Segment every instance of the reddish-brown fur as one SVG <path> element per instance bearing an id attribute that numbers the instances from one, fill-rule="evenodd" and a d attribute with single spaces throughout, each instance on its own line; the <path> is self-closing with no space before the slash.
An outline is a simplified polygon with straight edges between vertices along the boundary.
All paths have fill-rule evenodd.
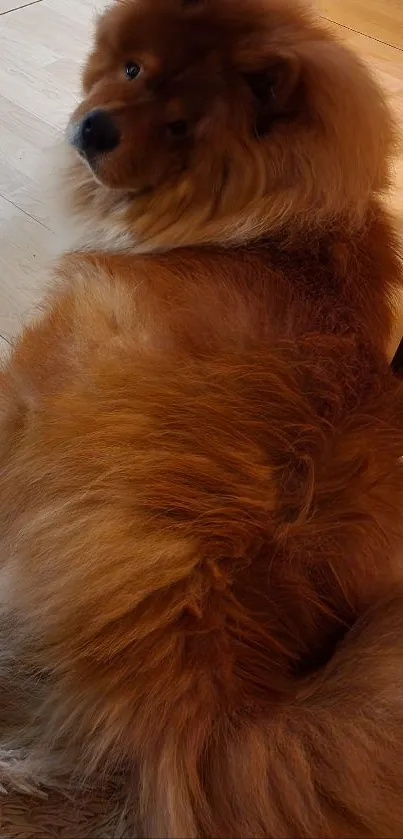
<path id="1" fill-rule="evenodd" d="M 3 561 L 2 611 L 7 615 L 9 640 L 43 677 L 43 698 L 17 743 L 33 737 L 40 749 L 54 747 L 82 773 L 125 765 L 139 836 L 400 837 L 403 827 L 403 598 L 400 562 L 403 537 L 403 389 L 387 368 L 386 351 L 391 322 L 390 295 L 401 279 L 397 244 L 378 193 L 385 188 L 394 132 L 382 95 L 360 64 L 302 11 L 276 2 L 123 0 L 100 21 L 95 50 L 84 73 L 85 98 L 73 121 L 95 105 L 113 109 L 123 135 L 120 146 L 95 164 L 97 178 L 75 158 L 69 170 L 71 211 L 82 226 L 86 247 L 67 254 L 57 268 L 59 283 L 39 320 L 25 330 L 2 374 L 0 461 L 0 533 Z M 154 129 L 174 112 L 193 126 L 188 146 L 176 150 Z M 142 59 L 157 79 L 129 92 L 119 70 L 128 58 Z M 244 77 L 269 70 L 272 88 L 255 99 Z M 111 234 L 101 249 L 100 230 Z"/>

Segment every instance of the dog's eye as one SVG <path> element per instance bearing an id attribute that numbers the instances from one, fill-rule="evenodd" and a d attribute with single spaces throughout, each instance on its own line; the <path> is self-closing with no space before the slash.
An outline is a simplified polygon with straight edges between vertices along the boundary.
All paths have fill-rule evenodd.
<path id="1" fill-rule="evenodd" d="M 137 63 L 132 61 L 126 64 L 125 71 L 126 75 L 129 80 L 132 80 L 136 78 L 140 75 L 142 67 Z"/>
<path id="2" fill-rule="evenodd" d="M 167 128 L 169 133 L 172 137 L 180 139 L 186 137 L 188 129 L 188 126 L 185 120 L 177 120 L 167 124 Z"/>

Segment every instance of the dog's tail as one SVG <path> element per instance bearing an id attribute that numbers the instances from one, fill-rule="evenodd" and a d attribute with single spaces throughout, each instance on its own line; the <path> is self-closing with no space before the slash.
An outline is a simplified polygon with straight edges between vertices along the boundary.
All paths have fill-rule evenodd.
<path id="1" fill-rule="evenodd" d="M 145 835 L 179 837 L 187 836 L 254 837 L 402 837 L 403 824 L 403 599 L 402 595 L 381 603 L 358 622 L 321 676 L 310 683 L 299 697 L 270 718 L 232 719 L 211 734 L 210 741 L 195 759 L 196 732 L 192 729 L 185 738 L 178 733 L 165 743 L 158 760 L 147 763 L 142 770 L 140 798 Z"/>

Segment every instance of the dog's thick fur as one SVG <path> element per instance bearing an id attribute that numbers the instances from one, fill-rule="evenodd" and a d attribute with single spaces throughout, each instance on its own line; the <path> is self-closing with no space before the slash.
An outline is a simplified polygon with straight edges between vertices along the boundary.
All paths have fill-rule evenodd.
<path id="1" fill-rule="evenodd" d="M 125 767 L 139 836 L 401 837 L 403 829 L 403 593 L 400 565 L 403 540 L 403 389 L 387 368 L 386 350 L 391 324 L 390 297 L 401 276 L 397 247 L 380 195 L 386 189 L 394 131 L 383 97 L 364 66 L 303 10 L 276 0 L 122 0 L 99 22 L 95 47 L 84 73 L 84 97 L 71 126 L 95 106 L 110 110 L 122 136 L 117 148 L 87 166 L 74 155 L 65 187 L 79 235 L 57 269 L 59 284 L 40 319 L 25 330 L 2 374 L 0 461 L 0 525 L 4 635 L 25 664 L 24 692 L 35 686 L 35 713 L 25 709 L 27 724 L 13 720 L 14 744 L 30 743 L 36 755 L 54 750 L 82 773 Z M 124 76 L 125 61 L 140 61 L 142 74 L 130 83 Z M 186 124 L 186 136 L 173 136 L 165 129 L 178 120 Z"/>

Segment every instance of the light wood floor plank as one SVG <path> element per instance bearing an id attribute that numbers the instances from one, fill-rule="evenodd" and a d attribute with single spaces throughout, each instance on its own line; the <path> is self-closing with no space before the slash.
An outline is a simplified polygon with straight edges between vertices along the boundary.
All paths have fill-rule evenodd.
<path id="1" fill-rule="evenodd" d="M 28 5 L 35 4 L 43 0 L 0 0 L 0 15 L 22 8 L 26 7 Z"/>
<path id="2" fill-rule="evenodd" d="M 10 343 L 5 340 L 1 335 L 0 337 L 0 363 L 6 359 L 10 351 L 11 347 Z"/>
<path id="3" fill-rule="evenodd" d="M 0 335 L 7 339 L 11 340 L 19 330 L 23 320 L 34 312 L 35 307 L 43 292 L 48 281 L 48 273 L 47 266 L 52 254 L 52 233 L 1 196 L 0 199 Z"/>
<path id="4" fill-rule="evenodd" d="M 402 0 L 319 0 L 321 9 L 324 15 L 335 22 L 394 46 L 403 49 L 403 19 Z"/>

